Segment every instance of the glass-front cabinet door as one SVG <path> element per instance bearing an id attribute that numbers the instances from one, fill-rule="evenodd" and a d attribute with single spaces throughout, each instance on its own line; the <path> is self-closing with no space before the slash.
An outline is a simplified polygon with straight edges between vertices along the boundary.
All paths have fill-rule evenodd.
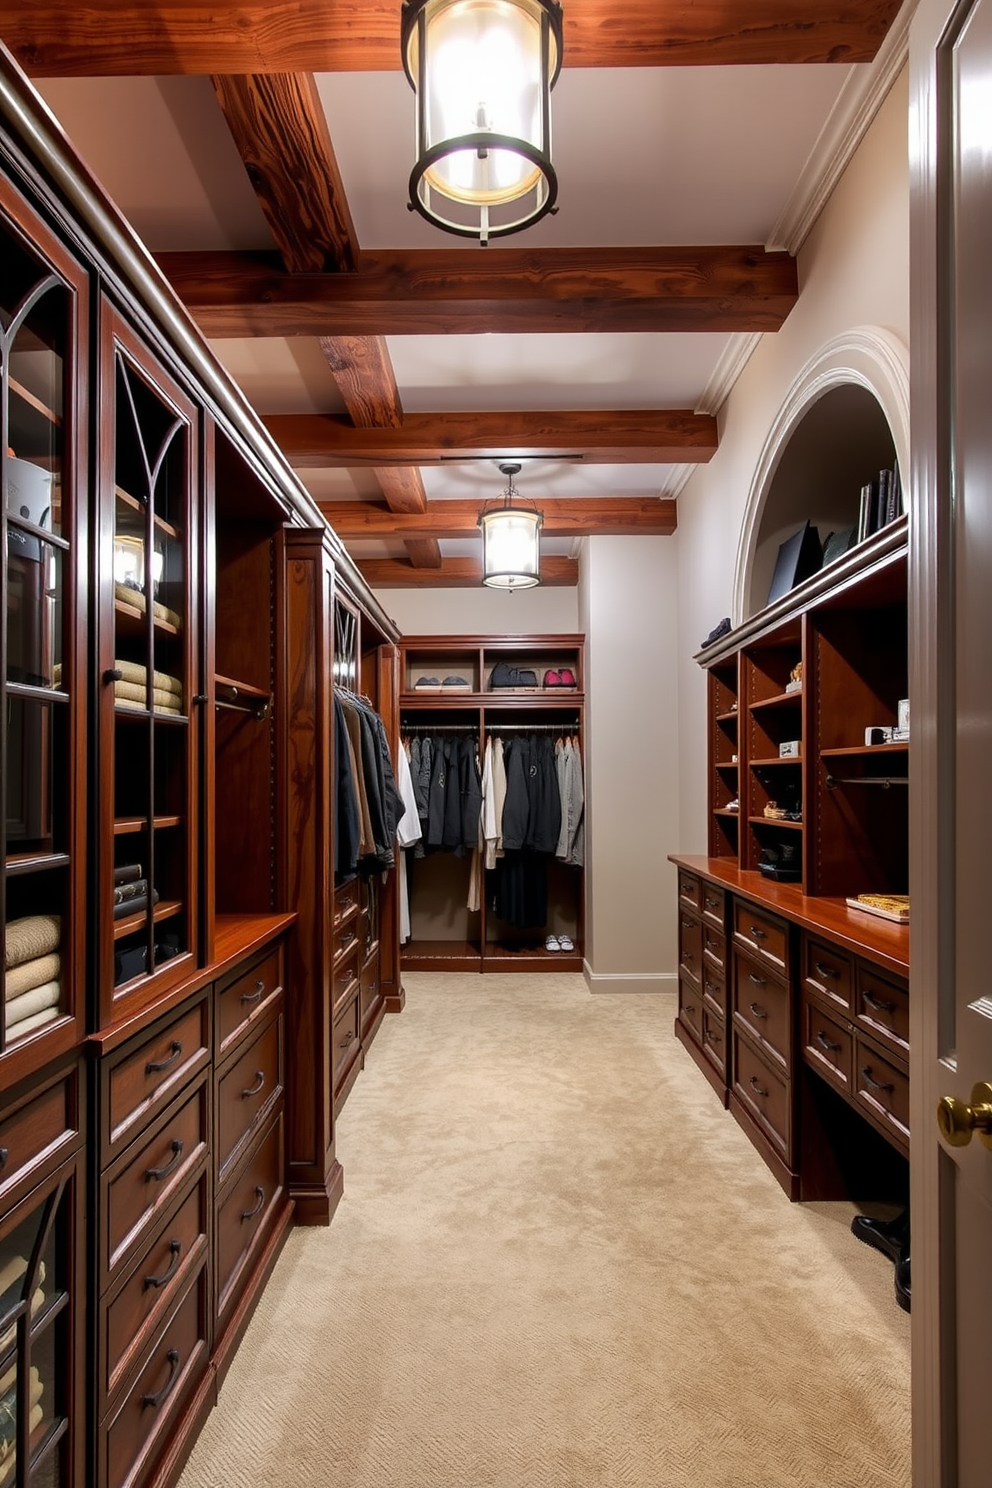
<path id="1" fill-rule="evenodd" d="M 101 513 L 101 775 L 111 807 L 104 822 L 99 892 L 101 913 L 100 1002 L 102 1025 L 123 1009 L 143 1005 L 187 973 L 197 950 L 196 814 L 194 810 L 199 708 L 195 705 L 197 628 L 191 599 L 198 553 L 191 516 L 194 473 L 197 467 L 195 407 L 122 320 L 107 310 L 102 333 Z"/>
<path id="2" fill-rule="evenodd" d="M 74 1042 L 82 1030 L 85 868 L 83 842 L 85 743 L 86 452 L 81 379 L 85 378 L 88 284 L 83 271 L 6 184 L 0 184 L 0 464 L 2 471 L 2 674 L 0 680 L 3 714 L 1 775 L 4 790 L 2 931 L 4 948 L 0 1038 L 5 1082 Z"/>

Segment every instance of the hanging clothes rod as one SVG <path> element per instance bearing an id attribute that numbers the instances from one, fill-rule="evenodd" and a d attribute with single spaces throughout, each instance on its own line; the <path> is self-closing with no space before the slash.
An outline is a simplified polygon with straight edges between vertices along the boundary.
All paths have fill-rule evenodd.
<path id="1" fill-rule="evenodd" d="M 463 732 L 478 732 L 477 725 L 471 724 L 430 724 L 418 723 L 413 725 L 401 720 L 401 733 L 429 734 Z"/>
<path id="2" fill-rule="evenodd" d="M 511 731 L 518 731 L 530 733 L 543 732 L 561 733 L 578 730 L 579 726 L 578 719 L 573 721 L 541 724 L 519 723 L 505 723 L 485 724 L 486 733 L 501 733 Z"/>
<path id="3" fill-rule="evenodd" d="M 828 774 L 826 778 L 827 789 L 832 789 L 839 785 L 860 785 L 877 786 L 886 789 L 898 785 L 909 786 L 909 777 L 894 777 L 890 776 L 880 777 L 836 777 Z"/>

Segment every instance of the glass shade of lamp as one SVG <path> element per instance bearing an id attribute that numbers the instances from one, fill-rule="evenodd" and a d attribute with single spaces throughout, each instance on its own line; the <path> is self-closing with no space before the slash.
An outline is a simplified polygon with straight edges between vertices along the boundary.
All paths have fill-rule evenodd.
<path id="1" fill-rule="evenodd" d="M 550 94 L 562 67 L 562 24 L 559 0 L 404 0 L 401 28 L 403 65 L 416 97 L 416 162 L 411 174 L 409 207 L 445 231 L 481 242 L 518 232 L 555 210 L 558 186 L 551 160 Z"/>
<path id="2" fill-rule="evenodd" d="M 114 553 L 113 566 L 115 583 L 143 592 L 145 588 L 145 573 L 144 540 L 139 537 L 117 534 L 114 540 Z"/>
<path id="3" fill-rule="evenodd" d="M 484 509 L 477 520 L 483 534 L 483 585 L 511 591 L 537 586 L 540 582 L 540 532 L 544 517 L 536 509 L 518 504 L 518 496 L 513 484 L 513 477 L 520 469 L 519 464 L 502 464 L 499 468 L 508 478 L 508 485 L 500 502 Z"/>

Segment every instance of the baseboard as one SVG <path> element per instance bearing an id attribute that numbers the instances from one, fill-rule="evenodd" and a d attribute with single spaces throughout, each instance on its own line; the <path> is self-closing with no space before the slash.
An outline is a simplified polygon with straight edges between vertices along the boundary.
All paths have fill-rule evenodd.
<path id="1" fill-rule="evenodd" d="M 603 974 L 593 971 L 588 961 L 584 959 L 582 971 L 590 991 L 596 993 L 622 992 L 627 993 L 676 993 L 678 984 L 678 972 L 658 973 Z"/>

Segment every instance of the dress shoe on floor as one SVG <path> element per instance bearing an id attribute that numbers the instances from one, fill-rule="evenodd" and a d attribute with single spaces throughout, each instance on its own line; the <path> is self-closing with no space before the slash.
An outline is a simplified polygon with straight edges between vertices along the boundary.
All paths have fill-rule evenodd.
<path id="1" fill-rule="evenodd" d="M 895 1272 L 895 1297 L 898 1305 L 907 1312 L 911 1312 L 911 1267 L 910 1256 L 908 1250 L 896 1261 Z"/>
<path id="2" fill-rule="evenodd" d="M 882 1220 L 859 1214 L 852 1219 L 851 1226 L 852 1233 L 861 1240 L 879 1250 L 894 1262 L 898 1262 L 903 1253 L 908 1254 L 910 1229 L 909 1222 L 909 1213 L 908 1208 L 892 1220 Z"/>

